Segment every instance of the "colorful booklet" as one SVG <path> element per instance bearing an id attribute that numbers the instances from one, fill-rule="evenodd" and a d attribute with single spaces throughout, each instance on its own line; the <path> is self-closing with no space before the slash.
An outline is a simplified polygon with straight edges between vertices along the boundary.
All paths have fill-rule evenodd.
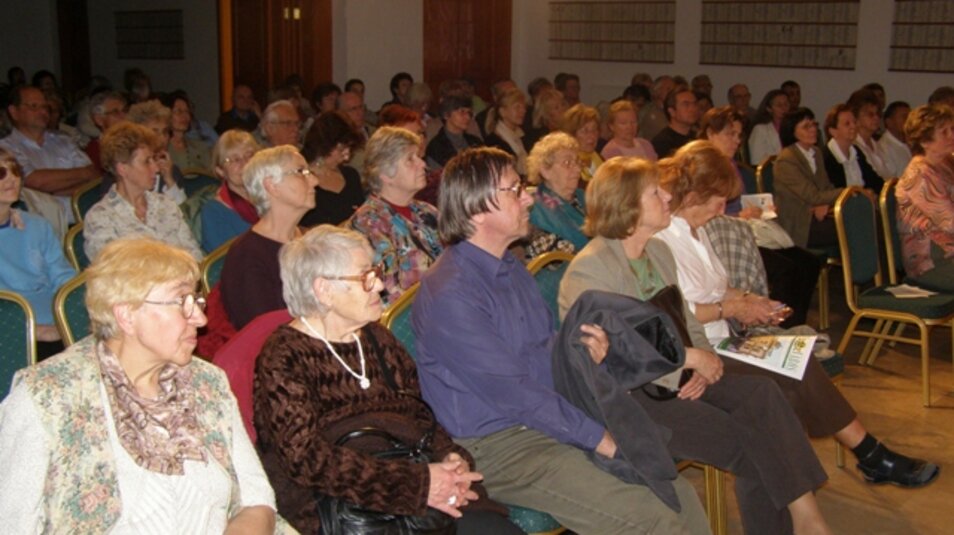
<path id="1" fill-rule="evenodd" d="M 778 373 L 798 380 L 802 379 L 809 359 L 813 358 L 812 353 L 817 336 L 765 335 L 746 337 L 729 337 L 718 343 L 715 348 L 718 354 Z"/>

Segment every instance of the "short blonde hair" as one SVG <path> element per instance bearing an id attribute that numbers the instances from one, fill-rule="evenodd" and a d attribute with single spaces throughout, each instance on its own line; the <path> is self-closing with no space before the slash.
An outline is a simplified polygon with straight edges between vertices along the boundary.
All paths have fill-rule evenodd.
<path id="1" fill-rule="evenodd" d="M 154 121 L 161 121 L 167 124 L 171 122 L 171 112 L 170 108 L 164 106 L 157 100 L 150 100 L 133 104 L 126 115 L 126 119 L 132 122 L 142 125 Z"/>
<path id="2" fill-rule="evenodd" d="M 646 188 L 658 181 L 657 167 L 654 163 L 643 159 L 631 157 L 615 157 L 601 164 L 587 186 L 585 197 L 586 213 L 583 228 L 584 233 L 591 237 L 601 237 L 609 239 L 623 239 L 631 235 L 639 220 L 641 197 Z"/>
<path id="3" fill-rule="evenodd" d="M 918 107 L 911 111 L 904 125 L 904 131 L 907 142 L 915 156 L 925 154 L 923 143 L 933 140 L 936 129 L 948 123 L 954 123 L 954 109 L 944 104 L 933 104 Z"/>
<path id="4" fill-rule="evenodd" d="M 535 100 L 532 121 L 532 125 L 536 128 L 541 128 L 549 126 L 545 124 L 546 117 L 550 107 L 561 100 L 565 101 L 564 95 L 558 90 L 551 88 L 545 88 L 540 91 Z M 553 125 L 557 127 L 560 125 Z"/>
<path id="5" fill-rule="evenodd" d="M 150 129 L 142 125 L 127 121 L 122 121 L 109 128 L 100 138 L 100 157 L 102 167 L 118 177 L 115 166 L 119 163 L 127 164 L 133 159 L 135 151 L 141 148 L 155 149 L 160 142 L 158 136 Z"/>
<path id="6" fill-rule="evenodd" d="M 245 149 L 252 151 L 254 153 L 260 151 L 261 147 L 252 134 L 246 131 L 237 129 L 232 129 L 223 133 L 215 145 L 212 152 L 212 163 L 217 175 L 223 178 L 225 177 L 219 173 L 218 169 L 225 166 L 225 160 L 234 154 Z"/>
<path id="7" fill-rule="evenodd" d="M 600 117 L 599 113 L 595 107 L 584 105 L 586 104 L 576 104 L 568 109 L 564 114 L 560 129 L 571 136 L 576 136 L 577 131 L 584 127 L 588 122 L 595 122 L 599 127 L 600 121 Z"/>
<path id="8" fill-rule="evenodd" d="M 118 304 L 129 304 L 135 309 L 141 306 L 152 288 L 165 283 L 184 281 L 193 285 L 199 280 L 199 268 L 193 257 L 185 250 L 151 238 L 119 238 L 107 244 L 86 271 L 86 291 L 85 300 L 90 319 L 92 333 L 99 340 L 113 339 L 118 333 L 113 307 Z"/>
<path id="9" fill-rule="evenodd" d="M 741 184 L 732 161 L 710 142 L 705 140 L 695 140 L 678 149 L 674 155 L 659 162 L 661 186 L 673 196 L 670 204 L 672 211 L 685 206 L 687 195 L 694 193 L 698 203 L 703 203 L 713 196 L 720 196 L 730 199 L 737 197 L 741 192 Z"/>
<path id="10" fill-rule="evenodd" d="M 563 132 L 553 132 L 540 139 L 533 147 L 527 158 L 528 181 L 532 184 L 538 184 L 544 180 L 541 171 L 549 169 L 556 163 L 555 158 L 557 152 L 564 149 L 571 150 L 574 154 L 574 158 L 579 150 L 579 144 L 574 137 Z"/>
<path id="11" fill-rule="evenodd" d="M 422 138 L 409 130 L 394 126 L 382 126 L 372 134 L 365 147 L 364 175 L 367 189 L 373 193 L 379 193 L 382 187 L 381 176 L 392 176 L 396 171 L 398 162 L 411 150 L 417 151 L 423 143 Z"/>
<path id="12" fill-rule="evenodd" d="M 605 121 L 607 125 L 611 124 L 617 115 L 624 112 L 630 111 L 634 113 L 638 113 L 635 107 L 629 100 L 620 100 L 609 106 Z M 637 115 L 637 122 L 638 120 L 638 114 Z"/>
<path id="13" fill-rule="evenodd" d="M 485 131 L 489 134 L 494 132 L 497 124 L 500 120 L 499 110 L 510 106 L 519 103 L 526 105 L 526 97 L 517 87 L 511 87 L 503 91 L 500 95 L 495 104 L 488 113 L 485 123 Z"/>
<path id="14" fill-rule="evenodd" d="M 280 249 L 280 272 L 284 300 L 291 315 L 296 316 L 325 315 L 329 312 L 328 308 L 319 301 L 313 289 L 316 278 L 353 275 L 345 272 L 351 264 L 352 254 L 355 249 L 364 250 L 370 257 L 374 255 L 365 236 L 353 230 L 326 224 L 322 224 L 313 228 L 302 236 L 287 243 Z"/>

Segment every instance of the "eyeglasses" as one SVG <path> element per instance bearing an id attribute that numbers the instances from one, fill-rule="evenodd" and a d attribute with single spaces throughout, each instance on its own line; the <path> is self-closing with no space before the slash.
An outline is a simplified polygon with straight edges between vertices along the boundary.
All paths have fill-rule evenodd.
<path id="1" fill-rule="evenodd" d="M 225 164 L 245 164 L 254 156 L 254 152 L 251 152 L 240 156 L 230 157 L 225 158 L 224 161 Z"/>
<path id="2" fill-rule="evenodd" d="M 287 174 L 296 174 L 304 178 L 313 175 L 312 171 L 307 167 L 303 167 L 284 173 Z"/>
<path id="3" fill-rule="evenodd" d="M 497 190 L 500 191 L 508 191 L 516 194 L 517 197 L 519 197 L 526 191 L 527 185 L 521 181 L 517 181 L 514 185 L 507 187 L 498 187 Z"/>
<path id="4" fill-rule="evenodd" d="M 329 280 L 357 281 L 362 283 L 362 287 L 365 292 L 372 292 L 377 281 L 383 279 L 383 270 L 382 265 L 378 264 L 358 275 L 332 276 L 322 277 Z"/>
<path id="5" fill-rule="evenodd" d="M 296 120 L 276 120 L 274 121 L 270 121 L 270 123 L 284 127 L 294 127 L 295 129 L 300 128 L 301 122 Z"/>
<path id="6" fill-rule="evenodd" d="M 7 176 L 13 176 L 20 177 L 19 173 L 12 167 L 4 166 L 0 166 L 0 180 L 3 180 L 7 178 Z"/>
<path id="7" fill-rule="evenodd" d="M 187 294 L 176 299 L 167 301 L 159 301 L 143 300 L 143 303 L 155 305 L 165 305 L 169 306 L 174 305 L 180 307 L 180 311 L 185 319 L 190 319 L 192 316 L 196 307 L 201 310 L 205 310 L 207 302 L 205 298 L 194 294 Z"/>
<path id="8" fill-rule="evenodd" d="M 50 111 L 50 107 L 48 104 L 28 103 L 22 103 L 19 107 L 27 109 L 34 112 L 43 110 Z"/>
<path id="9" fill-rule="evenodd" d="M 559 162 L 564 168 L 583 167 L 587 164 L 578 158 L 566 158 Z"/>

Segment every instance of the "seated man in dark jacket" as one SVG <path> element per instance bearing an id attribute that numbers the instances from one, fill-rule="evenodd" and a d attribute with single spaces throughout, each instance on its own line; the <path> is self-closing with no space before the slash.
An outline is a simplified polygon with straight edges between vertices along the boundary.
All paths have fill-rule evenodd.
<path id="1" fill-rule="evenodd" d="M 482 140 L 466 132 L 472 116 L 472 99 L 454 95 L 449 95 L 442 100 L 438 110 L 444 126 L 426 146 L 426 161 L 429 169 L 437 169 L 441 168 L 453 157 L 465 149 L 483 145 Z"/>

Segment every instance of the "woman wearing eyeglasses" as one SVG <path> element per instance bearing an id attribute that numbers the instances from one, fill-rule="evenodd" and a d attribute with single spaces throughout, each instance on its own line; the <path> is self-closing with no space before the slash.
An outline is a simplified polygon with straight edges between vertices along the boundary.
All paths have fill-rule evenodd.
<path id="1" fill-rule="evenodd" d="M 545 136 L 535 144 L 527 159 L 528 177 L 529 184 L 538 186 L 533 196 L 535 201 L 530 214 L 530 223 L 538 229 L 571 243 L 577 251 L 585 246 L 589 239 L 582 232 L 585 209 L 584 191 L 578 188 L 581 179 L 580 146 L 574 138 L 564 132 L 555 132 Z"/>
<path id="2" fill-rule="evenodd" d="M 102 163 L 104 168 L 112 173 L 116 180 L 104 197 L 89 210 L 84 219 L 84 245 L 87 256 L 93 260 L 106 244 L 120 237 L 143 236 L 155 238 L 186 250 L 197 260 L 202 258 L 203 254 L 175 201 L 164 195 L 153 191 L 159 166 L 156 160 L 157 137 L 149 128 L 129 122 L 121 122 L 110 128 L 100 138 Z"/>
<path id="3" fill-rule="evenodd" d="M 158 528 L 167 533 L 274 533 L 276 523 L 274 494 L 242 424 L 237 406 L 222 370 L 193 357 L 197 329 L 205 324 L 204 301 L 195 294 L 199 272 L 195 260 L 184 250 L 150 239 L 127 239 L 110 242 L 86 272 L 86 301 L 93 333 L 47 361 L 17 373 L 11 393 L 0 406 L 0 517 L 7 532 L 146 533 Z"/>
<path id="4" fill-rule="evenodd" d="M 462 509 L 478 497 L 470 485 L 482 477 L 473 471 L 473 460 L 466 450 L 455 444 L 420 399 L 421 394 L 414 362 L 396 338 L 378 322 L 382 312 L 382 284 L 373 260 L 374 253 L 361 233 L 322 224 L 282 247 L 280 261 L 284 296 L 293 321 L 278 328 L 266 342 L 255 364 L 254 417 L 258 448 L 266 471 L 277 490 L 279 512 L 301 533 L 319 533 L 319 496 L 332 497 L 368 510 L 400 515 L 442 515 L 459 518 L 458 533 L 510 533 L 516 530 L 502 516 Z M 335 443 L 343 436 L 364 427 L 376 427 L 409 444 L 417 443 L 425 433 L 432 432 L 430 464 L 400 459 L 379 459 L 372 454 L 389 445 L 380 439 L 365 437 L 340 445 Z"/>
<path id="5" fill-rule="evenodd" d="M 314 190 L 318 181 L 311 172 L 306 161 L 294 146 L 284 145 L 259 151 L 247 163 L 243 172 L 243 183 L 261 218 L 248 231 L 236 238 L 225 259 L 220 280 L 221 302 L 229 323 L 238 331 L 260 314 L 285 307 L 279 273 L 278 254 L 282 246 L 301 234 L 298 224 L 303 215 L 315 206 Z M 218 315 L 210 327 L 210 331 L 218 329 Z M 200 354 L 212 354 L 204 343 Z M 218 314 L 217 307 L 209 311 Z"/>
<path id="6" fill-rule="evenodd" d="M 385 306 L 390 305 L 406 290 L 420 280 L 421 276 L 444 250 L 437 231 L 437 212 L 436 207 L 413 198 L 426 185 L 425 164 L 421 157 L 422 141 L 420 136 L 406 129 L 394 127 L 380 127 L 371 137 L 366 145 L 365 164 L 365 175 L 370 194 L 365 202 L 351 218 L 351 227 L 368 238 L 374 253 L 374 262 L 381 265 L 383 289 L 381 296 Z"/>

